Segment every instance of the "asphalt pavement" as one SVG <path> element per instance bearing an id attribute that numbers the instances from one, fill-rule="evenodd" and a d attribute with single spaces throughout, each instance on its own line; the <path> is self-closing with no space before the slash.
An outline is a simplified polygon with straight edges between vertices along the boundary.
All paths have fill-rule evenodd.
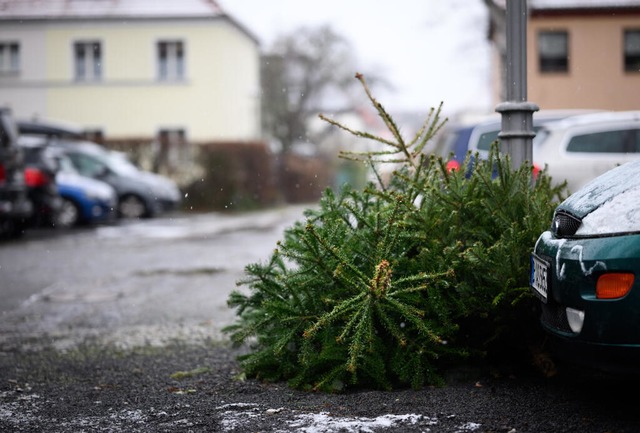
<path id="1" fill-rule="evenodd" d="M 448 386 L 389 391 L 359 390 L 343 394 L 322 394 L 290 389 L 285 383 L 264 383 L 244 377 L 235 357 L 247 348 L 232 348 L 220 330 L 235 319 L 225 302 L 249 263 L 266 260 L 287 227 L 303 218 L 304 205 L 240 214 L 174 214 L 161 218 L 65 231 L 32 230 L 21 240 L 0 242 L 0 432 L 76 433 L 81 432 L 137 433 L 182 432 L 362 433 L 366 432 L 503 433 L 634 433 L 640 431 L 640 417 L 634 392 L 639 382 L 559 369 L 557 377 L 546 378 L 527 368 L 482 369 L 475 367 L 447 372 Z"/>
<path id="2" fill-rule="evenodd" d="M 192 214 L 178 213 L 150 220 L 124 221 L 111 225 L 62 231 L 41 229 L 28 231 L 22 239 L 0 243 L 0 345 L 17 344 L 26 337 L 48 335 L 57 346 L 63 348 L 71 347 L 89 336 L 125 347 L 143 344 L 159 344 L 177 337 L 190 339 L 221 338 L 220 329 L 233 321 L 234 312 L 227 308 L 226 301 L 247 264 L 267 259 L 286 228 L 303 218 L 303 212 L 310 206 L 300 205 L 239 214 L 219 213 Z"/>

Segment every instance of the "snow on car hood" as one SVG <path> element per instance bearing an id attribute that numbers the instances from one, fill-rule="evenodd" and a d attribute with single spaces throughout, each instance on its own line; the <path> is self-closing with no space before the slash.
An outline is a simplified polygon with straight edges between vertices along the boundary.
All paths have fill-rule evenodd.
<path id="1" fill-rule="evenodd" d="M 640 160 L 636 160 L 617 167 L 596 178 L 575 193 L 570 196 L 558 206 L 558 210 L 564 210 L 582 219 L 582 223 L 575 235 L 588 235 L 640 231 L 640 213 L 637 208 L 640 201 Z"/>
<path id="2" fill-rule="evenodd" d="M 619 233 L 640 231 L 640 213 L 638 206 L 640 203 L 640 186 L 637 186 L 614 197 L 584 217 L 581 225 L 575 235 L 592 235 L 612 233 Z"/>

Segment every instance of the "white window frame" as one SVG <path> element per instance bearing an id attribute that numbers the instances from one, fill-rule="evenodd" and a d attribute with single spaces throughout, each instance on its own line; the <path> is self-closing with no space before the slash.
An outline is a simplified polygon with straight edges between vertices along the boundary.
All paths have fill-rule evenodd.
<path id="1" fill-rule="evenodd" d="M 11 73 L 18 73 L 20 69 L 21 58 L 20 53 L 20 46 L 19 42 L 11 40 L 0 41 L 0 73 L 4 74 Z"/>
<path id="2" fill-rule="evenodd" d="M 73 53 L 74 79 L 77 81 L 101 81 L 103 73 L 103 51 L 101 41 L 95 40 L 78 40 L 73 42 Z M 80 56 L 82 53 L 82 59 Z"/>
<path id="3" fill-rule="evenodd" d="M 162 127 L 157 131 L 156 142 L 156 160 L 157 169 L 166 173 L 174 173 L 182 166 L 191 162 L 192 158 L 192 150 L 189 142 L 187 138 L 187 129 L 183 127 Z"/>
<path id="4" fill-rule="evenodd" d="M 164 40 L 158 40 L 156 46 L 157 76 L 159 81 L 181 81 L 185 79 L 186 73 L 185 64 L 186 66 L 185 43 L 181 40 L 172 40 L 166 39 Z"/>

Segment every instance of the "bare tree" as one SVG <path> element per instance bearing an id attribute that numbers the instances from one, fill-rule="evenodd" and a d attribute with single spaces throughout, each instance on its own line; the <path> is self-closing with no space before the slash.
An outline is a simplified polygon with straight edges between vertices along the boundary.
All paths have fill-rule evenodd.
<path id="1" fill-rule="evenodd" d="M 289 151 L 296 142 L 313 141 L 308 135 L 306 124 L 310 118 L 320 113 L 329 111 L 336 112 L 353 109 L 361 98 L 357 81 L 354 77 L 357 71 L 354 51 L 347 40 L 335 32 L 329 25 L 316 28 L 304 27 L 277 39 L 272 48 L 262 59 L 262 109 L 263 129 L 270 138 L 279 141 L 284 152 Z M 368 81 L 374 84 L 383 82 L 380 78 L 367 74 Z"/>

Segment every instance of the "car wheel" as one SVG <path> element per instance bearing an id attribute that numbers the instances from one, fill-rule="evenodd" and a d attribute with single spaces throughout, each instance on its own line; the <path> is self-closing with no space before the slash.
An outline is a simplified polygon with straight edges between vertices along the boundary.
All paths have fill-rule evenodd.
<path id="1" fill-rule="evenodd" d="M 126 195 L 120 199 L 118 208 L 120 217 L 130 219 L 135 219 L 144 217 L 147 213 L 146 207 L 143 201 L 140 197 L 133 195 Z"/>
<path id="2" fill-rule="evenodd" d="M 80 212 L 78 208 L 75 203 L 70 200 L 63 198 L 60 208 L 56 217 L 55 224 L 60 228 L 69 228 L 78 225 L 80 221 Z"/>

